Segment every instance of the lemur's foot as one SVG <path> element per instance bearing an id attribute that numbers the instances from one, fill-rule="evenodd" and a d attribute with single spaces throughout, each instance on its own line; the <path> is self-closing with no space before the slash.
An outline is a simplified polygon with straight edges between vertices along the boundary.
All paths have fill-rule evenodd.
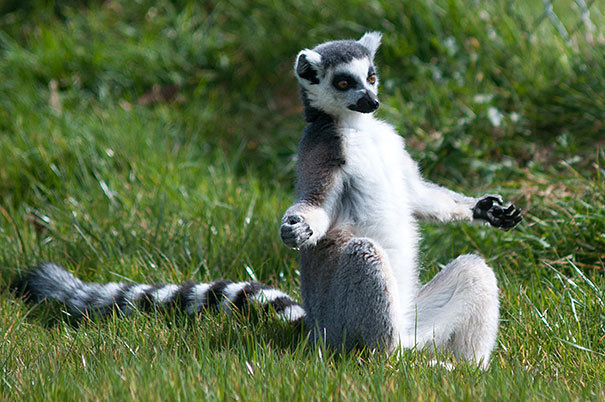
<path id="1" fill-rule="evenodd" d="M 500 228 L 505 230 L 509 230 L 516 226 L 522 219 L 521 209 L 512 204 L 506 208 L 502 206 L 503 202 L 502 197 L 498 195 L 484 195 L 473 208 L 473 218 L 486 221 L 495 227 Z"/>
<path id="2" fill-rule="evenodd" d="M 281 228 L 281 237 L 284 244 L 291 248 L 299 248 L 313 235 L 313 231 L 300 215 L 287 215 L 282 219 Z"/>

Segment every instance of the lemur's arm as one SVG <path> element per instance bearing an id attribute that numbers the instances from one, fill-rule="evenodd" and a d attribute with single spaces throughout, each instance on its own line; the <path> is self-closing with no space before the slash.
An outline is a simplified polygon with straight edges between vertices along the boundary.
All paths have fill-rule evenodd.
<path id="1" fill-rule="evenodd" d="M 421 176 L 415 162 L 410 157 L 406 164 L 406 171 L 411 172 L 407 177 L 411 197 L 411 202 L 414 214 L 418 219 L 433 220 L 444 222 L 451 221 L 484 221 L 495 227 L 507 230 L 517 225 L 522 219 L 521 210 L 513 205 L 504 208 L 502 197 L 498 195 L 485 195 L 479 198 L 469 197 L 432 183 L 425 181 Z"/>
<path id="2" fill-rule="evenodd" d="M 287 209 L 282 219 L 280 231 L 282 240 L 289 248 L 299 248 L 306 245 L 314 245 L 326 234 L 331 222 L 330 212 L 324 205 L 314 205 L 304 200 L 300 200 Z"/>
<path id="3" fill-rule="evenodd" d="M 286 245 L 292 248 L 315 244 L 325 235 L 331 224 L 338 197 L 342 189 L 342 184 L 339 173 L 343 160 L 339 152 L 340 146 L 335 138 L 310 138 L 307 134 L 300 143 L 297 177 L 297 202 L 288 208 L 281 221 L 281 238 Z"/>

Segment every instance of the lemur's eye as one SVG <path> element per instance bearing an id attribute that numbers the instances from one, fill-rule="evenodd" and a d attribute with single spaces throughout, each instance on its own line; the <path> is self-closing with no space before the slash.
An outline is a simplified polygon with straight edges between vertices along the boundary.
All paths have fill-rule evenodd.
<path id="1" fill-rule="evenodd" d="M 357 82 L 356 78 L 346 73 L 336 73 L 333 78 L 332 84 L 334 88 L 340 91 L 346 91 L 357 87 Z"/>
<path id="2" fill-rule="evenodd" d="M 371 74 L 367 79 L 367 81 L 371 84 L 375 84 L 376 80 L 376 76 L 375 74 Z"/>

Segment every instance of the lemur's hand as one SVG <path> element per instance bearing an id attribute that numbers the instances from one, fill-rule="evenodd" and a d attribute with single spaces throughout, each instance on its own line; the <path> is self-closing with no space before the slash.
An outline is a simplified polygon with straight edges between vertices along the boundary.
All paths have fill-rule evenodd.
<path id="1" fill-rule="evenodd" d="M 478 219 L 486 221 L 495 227 L 500 228 L 505 230 L 509 230 L 516 226 L 522 219 L 521 210 L 512 204 L 506 208 L 502 207 L 503 202 L 502 197 L 498 195 L 483 195 L 472 209 L 474 219 Z"/>
<path id="2" fill-rule="evenodd" d="M 299 215 L 285 215 L 282 220 L 281 227 L 281 237 L 284 244 L 291 248 L 299 248 L 314 234 L 308 223 Z"/>

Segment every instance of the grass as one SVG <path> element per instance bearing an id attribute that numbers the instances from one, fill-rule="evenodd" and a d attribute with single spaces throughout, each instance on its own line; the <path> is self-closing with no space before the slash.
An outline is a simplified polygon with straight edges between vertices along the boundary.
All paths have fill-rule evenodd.
<path id="1" fill-rule="evenodd" d="M 605 371 L 605 151 L 605 71 L 602 4 L 593 2 L 591 17 L 598 31 L 591 43 L 583 27 L 566 42 L 548 20 L 535 25 L 544 8 L 542 2 L 479 2 L 471 6 L 460 0 L 326 2 L 321 8 L 302 0 L 249 2 L 131 1 L 46 2 L 5 2 L 0 17 L 0 283 L 7 286 L 20 270 L 40 260 L 56 261 L 88 281 L 132 280 L 144 282 L 256 278 L 298 296 L 297 256 L 282 245 L 277 234 L 281 214 L 293 200 L 294 152 L 303 125 L 296 86 L 290 71 L 296 51 L 328 39 L 359 36 L 368 29 L 382 30 L 385 39 L 378 60 L 382 80 L 380 116 L 397 126 L 429 179 L 475 196 L 497 191 L 524 208 L 526 220 L 517 230 L 502 232 L 476 225 L 423 225 L 423 279 L 428 280 L 442 265 L 463 252 L 479 252 L 494 266 L 501 288 L 502 320 L 491 367 L 484 373 L 463 364 L 450 372 L 429 365 L 426 353 L 406 352 L 400 360 L 363 351 L 342 354 L 309 345 L 302 330 L 284 325 L 271 316 L 225 316 L 182 317 L 159 311 L 73 325 L 60 306 L 30 306 L 3 290 L 0 294 L 0 394 L 3 399 L 346 399 L 603 399 Z M 580 20 L 572 2 L 556 2 L 555 10 L 568 29 Z"/>

